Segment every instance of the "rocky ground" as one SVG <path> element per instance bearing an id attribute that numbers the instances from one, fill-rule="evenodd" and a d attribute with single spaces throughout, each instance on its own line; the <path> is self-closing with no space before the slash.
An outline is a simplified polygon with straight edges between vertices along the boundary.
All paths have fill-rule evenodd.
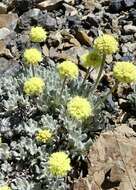
<path id="1" fill-rule="evenodd" d="M 136 0 L 45 0 L 2 0 L 0 3 L 0 75 L 13 74 L 19 69 L 22 63 L 22 54 L 25 48 L 35 46 L 42 51 L 45 56 L 45 64 L 48 64 L 63 60 L 68 58 L 80 65 L 79 58 L 87 49 L 91 49 L 94 38 L 98 36 L 101 32 L 107 33 L 111 33 L 119 40 L 120 46 L 120 51 L 115 56 L 107 58 L 107 67 L 104 69 L 109 72 L 112 65 L 108 63 L 112 61 L 129 60 L 134 61 L 136 58 Z M 114 97 L 109 98 L 109 106 L 106 108 L 110 110 L 111 123 L 118 124 L 125 123 L 134 130 L 132 130 L 123 126 L 112 132 L 103 133 L 91 149 L 88 157 L 90 165 L 89 166 L 89 178 L 81 179 L 80 182 L 75 184 L 75 190 L 95 190 L 99 189 L 124 190 L 134 190 L 136 187 L 136 173 L 134 169 L 136 167 L 136 163 L 134 157 L 136 154 L 135 149 L 136 121 L 136 95 L 134 92 L 134 86 L 126 86 L 120 86 Z M 48 38 L 46 42 L 39 45 L 32 44 L 28 39 L 28 32 L 31 26 L 42 25 L 48 32 Z M 111 78 L 110 77 L 110 72 L 104 74 L 100 87 L 106 88 L 110 87 Z M 95 78 L 95 73 L 89 77 L 91 81 Z M 120 148 L 123 152 L 120 156 Z M 128 157 L 128 150 L 131 152 Z M 129 159 L 124 161 L 124 158 L 128 158 Z M 128 99 L 129 92 L 131 94 Z M 100 153 L 103 157 L 99 157 Z M 107 141 L 110 143 L 107 145 Z M 110 156 L 113 158 L 110 160 Z"/>

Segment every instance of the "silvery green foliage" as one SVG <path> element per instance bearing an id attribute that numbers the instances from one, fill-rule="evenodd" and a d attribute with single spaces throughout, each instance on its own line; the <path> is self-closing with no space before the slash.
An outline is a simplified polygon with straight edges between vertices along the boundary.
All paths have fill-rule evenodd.
<path id="1" fill-rule="evenodd" d="M 82 80 L 72 81 L 68 81 L 61 98 L 60 93 L 62 82 L 54 66 L 46 68 L 40 66 L 35 68 L 36 76 L 39 76 L 45 80 L 46 87 L 43 94 L 38 97 L 31 98 L 26 96 L 23 92 L 23 82 L 33 75 L 31 69 L 30 69 L 17 73 L 14 77 L 10 76 L 4 77 L 0 82 L 0 134 L 3 142 L 0 146 L 0 183 L 9 180 L 13 190 L 65 190 L 69 189 L 65 178 L 57 178 L 51 175 L 48 168 L 48 159 L 51 153 L 62 150 L 69 154 L 71 158 L 78 157 L 84 158 L 86 152 L 92 143 L 94 134 L 94 129 L 104 129 L 103 122 L 100 114 L 94 118 L 90 118 L 86 121 L 82 123 L 71 119 L 68 114 L 66 106 L 71 97 L 77 95 L 81 95 L 85 96 L 88 84 L 88 82 L 85 83 L 84 91 L 81 90 L 81 86 Z M 49 129 L 53 134 L 53 138 L 51 142 L 45 143 L 38 142 L 35 137 L 36 133 L 41 129 Z M 90 96 L 88 99 L 95 102 L 98 98 Z"/>

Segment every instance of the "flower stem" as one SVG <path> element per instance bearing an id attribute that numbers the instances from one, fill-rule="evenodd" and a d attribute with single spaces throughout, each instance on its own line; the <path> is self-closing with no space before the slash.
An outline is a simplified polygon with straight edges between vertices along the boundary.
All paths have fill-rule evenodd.
<path id="1" fill-rule="evenodd" d="M 114 86 L 113 85 L 113 89 L 112 87 L 109 92 L 101 99 L 99 99 L 94 108 L 95 111 L 99 106 L 100 105 L 107 99 L 110 94 L 114 93 L 118 86 L 118 82 L 116 82 Z"/>
<path id="2" fill-rule="evenodd" d="M 33 63 L 31 69 L 32 67 L 32 74 L 34 78 L 35 76 L 35 69 Z"/>
<path id="3" fill-rule="evenodd" d="M 102 72 L 104 68 L 105 61 L 106 55 L 104 54 L 103 56 L 102 63 L 100 67 L 100 69 L 95 83 L 91 90 L 92 94 L 93 93 L 99 84 L 101 78 Z"/>
<path id="4" fill-rule="evenodd" d="M 66 84 L 67 77 L 65 77 L 63 81 L 62 87 L 60 93 L 60 98 L 62 95 L 63 91 L 65 87 L 65 82 Z"/>
<path id="5" fill-rule="evenodd" d="M 84 84 L 89 75 L 90 71 L 90 68 L 88 68 L 84 78 L 82 83 L 81 86 L 81 88 Z"/>

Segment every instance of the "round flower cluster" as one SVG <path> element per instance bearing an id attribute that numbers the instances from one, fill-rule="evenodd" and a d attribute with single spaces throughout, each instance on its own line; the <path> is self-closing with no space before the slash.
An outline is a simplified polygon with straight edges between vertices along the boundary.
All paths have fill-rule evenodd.
<path id="1" fill-rule="evenodd" d="M 24 87 L 24 92 L 28 95 L 38 95 L 42 93 L 45 85 L 44 81 L 40 78 L 38 77 L 33 77 L 31 78 L 26 81 L 25 80 Z"/>
<path id="2" fill-rule="evenodd" d="M 1 186 L 0 185 L 0 190 L 11 190 L 11 188 L 9 186 L 5 185 Z"/>
<path id="3" fill-rule="evenodd" d="M 38 27 L 32 27 L 30 33 L 30 40 L 33 42 L 44 42 L 46 40 L 47 36 L 47 32 L 41 27 L 37 26 Z"/>
<path id="4" fill-rule="evenodd" d="M 113 70 L 113 74 L 116 79 L 120 82 L 128 83 L 135 82 L 136 80 L 136 67 L 133 63 L 129 62 L 117 62 L 114 67 Z"/>
<path id="5" fill-rule="evenodd" d="M 102 59 L 101 54 L 100 56 L 96 50 L 92 50 L 94 51 L 86 53 L 85 54 L 81 56 L 81 61 L 82 61 L 84 66 L 88 68 L 88 67 L 92 67 L 97 68 L 101 65 L 102 61 Z"/>
<path id="6" fill-rule="evenodd" d="M 58 152 L 51 154 L 51 155 L 48 162 L 49 165 L 49 169 L 52 174 L 52 175 L 57 176 L 66 176 L 67 174 L 71 169 L 70 163 L 70 159 L 69 159 L 67 154 L 64 152 Z"/>
<path id="7" fill-rule="evenodd" d="M 36 133 L 36 138 L 37 140 L 42 142 L 45 143 L 51 139 L 52 135 L 52 134 L 49 130 L 46 129 L 38 131 L 37 135 Z"/>
<path id="8" fill-rule="evenodd" d="M 79 72 L 78 68 L 76 64 L 70 61 L 65 61 L 63 62 L 57 66 L 58 71 L 61 78 L 69 77 L 67 78 L 71 79 L 76 79 L 78 77 L 79 73 Z"/>
<path id="9" fill-rule="evenodd" d="M 42 53 L 38 50 L 34 48 L 29 48 L 31 49 L 26 49 L 24 53 L 24 59 L 27 64 L 31 64 L 35 65 L 42 61 L 43 57 L 42 59 Z"/>
<path id="10" fill-rule="evenodd" d="M 90 116 L 92 115 L 93 111 L 92 112 L 92 107 L 88 100 L 87 99 L 82 97 L 77 96 L 75 97 L 68 102 L 67 107 L 68 112 L 70 116 L 80 121 L 81 119 L 81 121 L 86 119 Z"/>
<path id="11" fill-rule="evenodd" d="M 117 52 L 118 48 L 118 43 L 116 39 L 111 35 L 105 34 L 104 34 L 100 36 L 95 39 L 94 44 L 94 49 L 98 52 L 100 52 L 100 54 L 107 55 L 113 54 L 113 53 Z"/>

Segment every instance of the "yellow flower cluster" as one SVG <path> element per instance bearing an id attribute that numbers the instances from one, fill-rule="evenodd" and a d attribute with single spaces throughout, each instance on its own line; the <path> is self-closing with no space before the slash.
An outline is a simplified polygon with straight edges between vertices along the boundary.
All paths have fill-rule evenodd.
<path id="1" fill-rule="evenodd" d="M 105 34 L 104 34 L 100 36 L 95 39 L 94 44 L 94 49 L 98 52 L 100 52 L 100 54 L 109 55 L 114 53 L 117 52 L 118 48 L 118 43 L 116 39 L 111 35 Z"/>
<path id="2" fill-rule="evenodd" d="M 133 63 L 129 62 L 117 62 L 114 67 L 113 70 L 113 74 L 116 79 L 120 82 L 128 83 L 135 82 L 136 80 L 136 67 Z"/>
<path id="3" fill-rule="evenodd" d="M 85 54 L 81 56 L 81 61 L 83 62 L 83 66 L 88 67 L 86 68 L 91 67 L 97 68 L 101 65 L 102 61 L 102 58 L 100 54 L 97 54 L 99 53 L 95 50 L 94 50 L 91 52 L 85 53 Z"/>
<path id="4" fill-rule="evenodd" d="M 38 77 L 33 77 L 31 78 L 26 81 L 25 80 L 24 87 L 24 91 L 26 94 L 31 96 L 32 95 L 38 95 L 42 93 L 45 85 L 44 81 L 40 78 Z"/>
<path id="5" fill-rule="evenodd" d="M 45 41 L 47 37 L 47 33 L 42 27 L 38 26 L 34 27 L 32 27 L 30 33 L 30 40 L 33 42 L 44 42 Z"/>
<path id="6" fill-rule="evenodd" d="M 65 61 L 63 62 L 57 66 L 58 71 L 61 78 L 63 78 L 67 77 L 72 80 L 72 79 L 76 79 L 78 77 L 79 73 L 79 72 L 78 68 L 76 64 L 70 61 Z"/>
<path id="7" fill-rule="evenodd" d="M 38 133 L 36 135 L 36 139 L 41 142 L 45 143 L 51 139 L 52 135 L 52 134 L 49 130 L 45 129 L 43 130 L 38 131 Z"/>
<path id="8" fill-rule="evenodd" d="M 88 100 L 85 98 L 78 96 L 75 97 L 68 102 L 67 107 L 68 112 L 70 116 L 80 121 L 87 119 L 88 117 L 92 115 L 93 112 L 92 107 Z"/>
<path id="9" fill-rule="evenodd" d="M 52 174 L 52 175 L 57 176 L 66 176 L 68 172 L 69 171 L 71 170 L 70 161 L 69 157 L 68 156 L 65 152 L 58 152 L 51 154 L 51 155 L 48 162 L 49 165 L 49 169 Z"/>
<path id="10" fill-rule="evenodd" d="M 27 64 L 31 64 L 35 65 L 42 61 L 43 57 L 42 59 L 42 53 L 38 50 L 35 48 L 29 48 L 31 49 L 26 49 L 24 53 L 24 59 Z"/>
<path id="11" fill-rule="evenodd" d="M 5 185 L 1 186 L 0 185 L 0 190 L 11 190 L 11 188 L 9 186 Z"/>

